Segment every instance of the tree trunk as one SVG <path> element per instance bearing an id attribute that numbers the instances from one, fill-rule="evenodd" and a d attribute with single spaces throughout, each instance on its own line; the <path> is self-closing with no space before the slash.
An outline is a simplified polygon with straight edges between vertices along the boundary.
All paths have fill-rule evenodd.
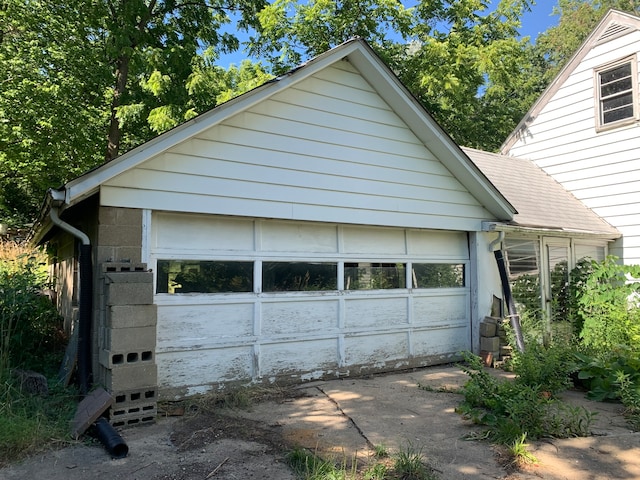
<path id="1" fill-rule="evenodd" d="M 119 121 L 117 117 L 117 112 L 118 108 L 121 104 L 122 96 L 126 89 L 130 59 L 127 55 L 121 55 L 116 62 L 116 80 L 113 97 L 111 105 L 111 110 L 110 123 L 108 135 L 108 146 L 105 158 L 107 162 L 117 157 L 120 145 L 121 135 L 121 131 Z"/>

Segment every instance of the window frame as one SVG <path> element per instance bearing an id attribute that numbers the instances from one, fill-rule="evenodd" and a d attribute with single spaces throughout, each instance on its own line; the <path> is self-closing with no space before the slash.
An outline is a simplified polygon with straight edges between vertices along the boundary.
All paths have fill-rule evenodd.
<path id="1" fill-rule="evenodd" d="M 639 119 L 640 108 L 639 103 L 639 94 L 638 63 L 636 54 L 605 64 L 594 69 L 595 110 L 596 132 L 605 131 L 637 122 Z M 611 96 L 604 98 L 602 94 L 601 75 L 624 65 L 629 63 L 631 67 L 631 75 L 632 83 L 631 87 L 632 103 L 632 115 L 626 118 L 606 123 L 604 121 L 603 103 L 607 98 L 611 98 Z M 620 93 L 615 94 L 620 96 Z"/>

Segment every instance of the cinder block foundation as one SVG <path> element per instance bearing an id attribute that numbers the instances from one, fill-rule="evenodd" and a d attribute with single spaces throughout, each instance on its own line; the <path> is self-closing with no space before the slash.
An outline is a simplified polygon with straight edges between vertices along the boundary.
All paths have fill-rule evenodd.
<path id="1" fill-rule="evenodd" d="M 157 310 L 153 302 L 153 277 L 144 264 L 105 262 L 102 266 L 100 281 L 101 312 L 97 328 L 98 355 L 97 360 L 98 367 L 94 373 L 96 382 L 102 385 L 116 399 L 109 412 L 109 420 L 115 426 L 130 426 L 154 421 L 157 414 L 157 367 L 155 361 Z"/>

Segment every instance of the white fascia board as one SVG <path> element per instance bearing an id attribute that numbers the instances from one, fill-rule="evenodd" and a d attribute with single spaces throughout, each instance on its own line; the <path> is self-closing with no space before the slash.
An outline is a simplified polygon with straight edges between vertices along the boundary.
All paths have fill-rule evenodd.
<path id="1" fill-rule="evenodd" d="M 239 113 L 246 110 L 285 89 L 301 81 L 330 64 L 340 60 L 354 50 L 363 49 L 363 43 L 359 41 L 352 41 L 341 45 L 315 58 L 286 74 L 218 106 L 150 140 L 126 153 L 67 183 L 64 187 L 66 194 L 66 205 L 73 205 L 97 192 L 101 184 L 180 143 L 189 139 Z"/>

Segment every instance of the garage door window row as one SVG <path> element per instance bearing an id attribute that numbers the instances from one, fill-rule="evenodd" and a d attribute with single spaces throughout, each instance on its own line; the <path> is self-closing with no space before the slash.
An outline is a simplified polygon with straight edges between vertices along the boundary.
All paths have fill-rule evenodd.
<path id="1" fill-rule="evenodd" d="M 273 292 L 326 291 L 349 290 L 379 290 L 407 288 L 407 282 L 414 288 L 452 288 L 465 286 L 465 265 L 457 263 L 411 263 L 357 262 L 278 262 L 165 260 L 158 260 L 157 265 L 158 278 L 156 292 L 173 294 L 194 293 Z M 407 279 L 407 268 L 412 275 Z M 257 279 L 255 274 L 258 269 Z"/>

